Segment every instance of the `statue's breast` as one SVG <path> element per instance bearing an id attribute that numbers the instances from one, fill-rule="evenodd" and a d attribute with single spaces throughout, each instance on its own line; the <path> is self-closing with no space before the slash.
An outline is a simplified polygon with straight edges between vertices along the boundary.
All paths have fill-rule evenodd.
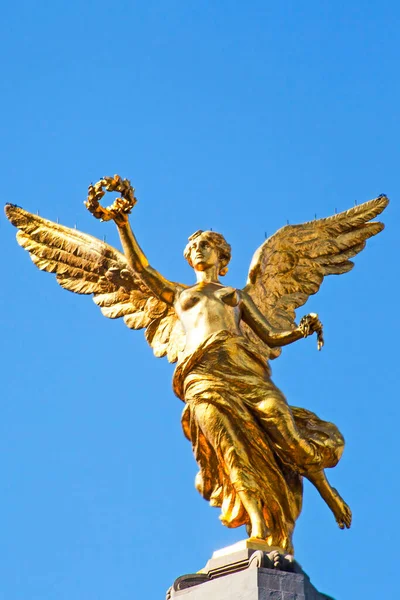
<path id="1" fill-rule="evenodd" d="M 182 311 L 186 311 L 192 308 L 202 300 L 202 295 L 196 291 L 192 290 L 185 290 L 180 296 L 179 303 Z"/>
<path id="2" fill-rule="evenodd" d="M 225 287 L 216 291 L 215 294 L 221 301 L 230 306 L 234 307 L 238 306 L 240 301 L 240 297 L 237 289 L 230 287 Z"/>
<path id="3" fill-rule="evenodd" d="M 194 288 L 186 290 L 180 294 L 179 304 L 182 311 L 186 311 L 189 310 L 198 304 L 206 305 L 210 309 L 214 304 L 214 310 L 216 309 L 218 304 L 222 302 L 224 304 L 233 307 L 239 306 L 240 298 L 239 293 L 235 288 L 229 287 L 220 287 L 216 289 L 210 286 L 202 289 Z"/>

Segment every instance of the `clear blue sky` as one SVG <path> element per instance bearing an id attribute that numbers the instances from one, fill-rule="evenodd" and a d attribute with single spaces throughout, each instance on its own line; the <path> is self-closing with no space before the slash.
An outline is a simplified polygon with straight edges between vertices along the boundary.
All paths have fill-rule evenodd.
<path id="1" fill-rule="evenodd" d="M 170 279 L 189 283 L 194 279 L 181 254 L 188 235 L 200 228 L 222 231 L 233 246 L 233 260 L 225 283 L 242 287 L 253 250 L 288 220 L 294 223 L 329 215 L 386 192 L 393 201 L 383 216 L 387 230 L 369 242 L 350 275 L 329 278 L 300 314 L 317 311 L 325 326 L 326 347 L 318 354 L 314 338 L 291 346 L 273 365 L 274 378 L 292 404 L 306 407 L 340 426 L 348 442 L 341 464 L 328 475 L 354 510 L 354 526 L 342 533 L 315 490 L 306 484 L 304 508 L 295 533 L 296 556 L 318 588 L 340 600 L 396 598 L 398 586 L 397 544 L 399 411 L 398 407 L 399 271 L 399 44 L 400 6 L 393 0 L 249 2 L 159 1 L 8 2 L 1 8 L 1 137 L 0 158 L 3 202 L 15 202 L 27 209 L 119 244 L 113 225 L 96 223 L 83 206 L 88 184 L 114 172 L 133 180 L 139 200 L 132 216 L 133 228 L 153 264 Z M 3 217 L 0 222 L 2 266 L 1 323 L 2 352 L 0 462 L 0 600 L 33 600 L 160 600 L 176 576 L 201 569 L 213 551 L 245 537 L 245 530 L 227 530 L 218 521 L 219 510 L 210 508 L 193 487 L 196 465 L 179 423 L 182 404 L 171 392 L 172 365 L 154 358 L 141 333 L 129 331 L 122 322 L 106 320 L 89 298 L 76 296 L 59 288 L 51 275 L 40 273 L 14 241 L 15 231 Z"/>

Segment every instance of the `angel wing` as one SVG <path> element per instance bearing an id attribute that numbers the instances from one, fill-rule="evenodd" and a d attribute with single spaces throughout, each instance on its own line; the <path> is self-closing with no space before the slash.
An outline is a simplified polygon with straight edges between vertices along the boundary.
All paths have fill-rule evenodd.
<path id="1" fill-rule="evenodd" d="M 309 297 L 318 291 L 326 275 L 347 273 L 355 265 L 350 259 L 364 249 L 367 239 L 379 233 L 384 227 L 382 222 L 369 222 L 382 212 L 388 204 L 388 198 L 383 195 L 375 199 L 333 216 L 297 225 L 286 225 L 265 241 L 256 251 L 251 262 L 247 283 L 244 289 L 252 298 L 255 303 L 273 327 L 279 330 L 290 330 L 295 328 L 295 309 L 305 304 Z M 252 341 L 263 347 L 264 354 L 272 358 L 279 356 L 281 349 L 268 349 L 246 325 L 244 334 Z"/>
<path id="2" fill-rule="evenodd" d="M 56 274 L 57 282 L 65 289 L 80 294 L 93 294 L 93 299 L 107 318 L 122 318 L 130 329 L 146 329 L 145 336 L 157 357 L 167 356 L 169 362 L 176 362 L 180 350 L 184 347 L 185 335 L 174 309 L 155 297 L 130 268 L 124 255 L 110 246 L 94 237 L 34 215 L 12 204 L 6 204 L 5 214 L 12 224 L 19 229 L 16 237 L 19 244 L 28 251 L 33 262 L 39 269 Z"/>

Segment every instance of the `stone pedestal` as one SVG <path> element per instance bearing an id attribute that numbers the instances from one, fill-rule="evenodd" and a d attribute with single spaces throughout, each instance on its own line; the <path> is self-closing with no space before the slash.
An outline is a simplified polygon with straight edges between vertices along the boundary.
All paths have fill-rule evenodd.
<path id="1" fill-rule="evenodd" d="M 310 582 L 309 578 L 302 570 L 300 566 L 291 556 L 284 553 L 281 549 L 269 547 L 261 541 L 249 539 L 216 552 L 202 570 L 194 574 L 183 575 L 177 579 L 167 593 L 167 600 L 333 600 L 332 598 L 318 592 Z"/>

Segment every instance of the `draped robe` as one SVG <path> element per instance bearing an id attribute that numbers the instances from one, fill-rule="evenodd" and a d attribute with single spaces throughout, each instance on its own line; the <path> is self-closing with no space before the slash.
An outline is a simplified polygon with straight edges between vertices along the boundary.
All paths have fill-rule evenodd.
<path id="1" fill-rule="evenodd" d="M 299 466 L 287 450 L 277 444 L 272 433 L 279 425 L 274 416 L 265 413 L 263 400 L 275 397 L 287 404 L 283 395 L 272 381 L 268 365 L 255 346 L 244 337 L 227 331 L 220 331 L 211 335 L 191 354 L 186 356 L 179 362 L 174 374 L 173 387 L 177 396 L 185 402 L 182 418 L 183 433 L 191 443 L 199 469 L 195 482 L 196 488 L 210 504 L 221 508 L 221 520 L 228 528 L 249 524 L 249 517 L 239 497 L 240 490 L 252 494 L 261 502 L 265 522 L 269 530 L 268 544 L 293 552 L 292 537 L 295 522 L 300 513 L 302 504 L 302 476 L 308 469 L 319 470 L 336 465 L 343 451 L 344 440 L 336 426 L 320 419 L 312 412 L 301 408 L 289 407 L 299 434 L 314 446 L 316 451 L 314 464 Z"/>

